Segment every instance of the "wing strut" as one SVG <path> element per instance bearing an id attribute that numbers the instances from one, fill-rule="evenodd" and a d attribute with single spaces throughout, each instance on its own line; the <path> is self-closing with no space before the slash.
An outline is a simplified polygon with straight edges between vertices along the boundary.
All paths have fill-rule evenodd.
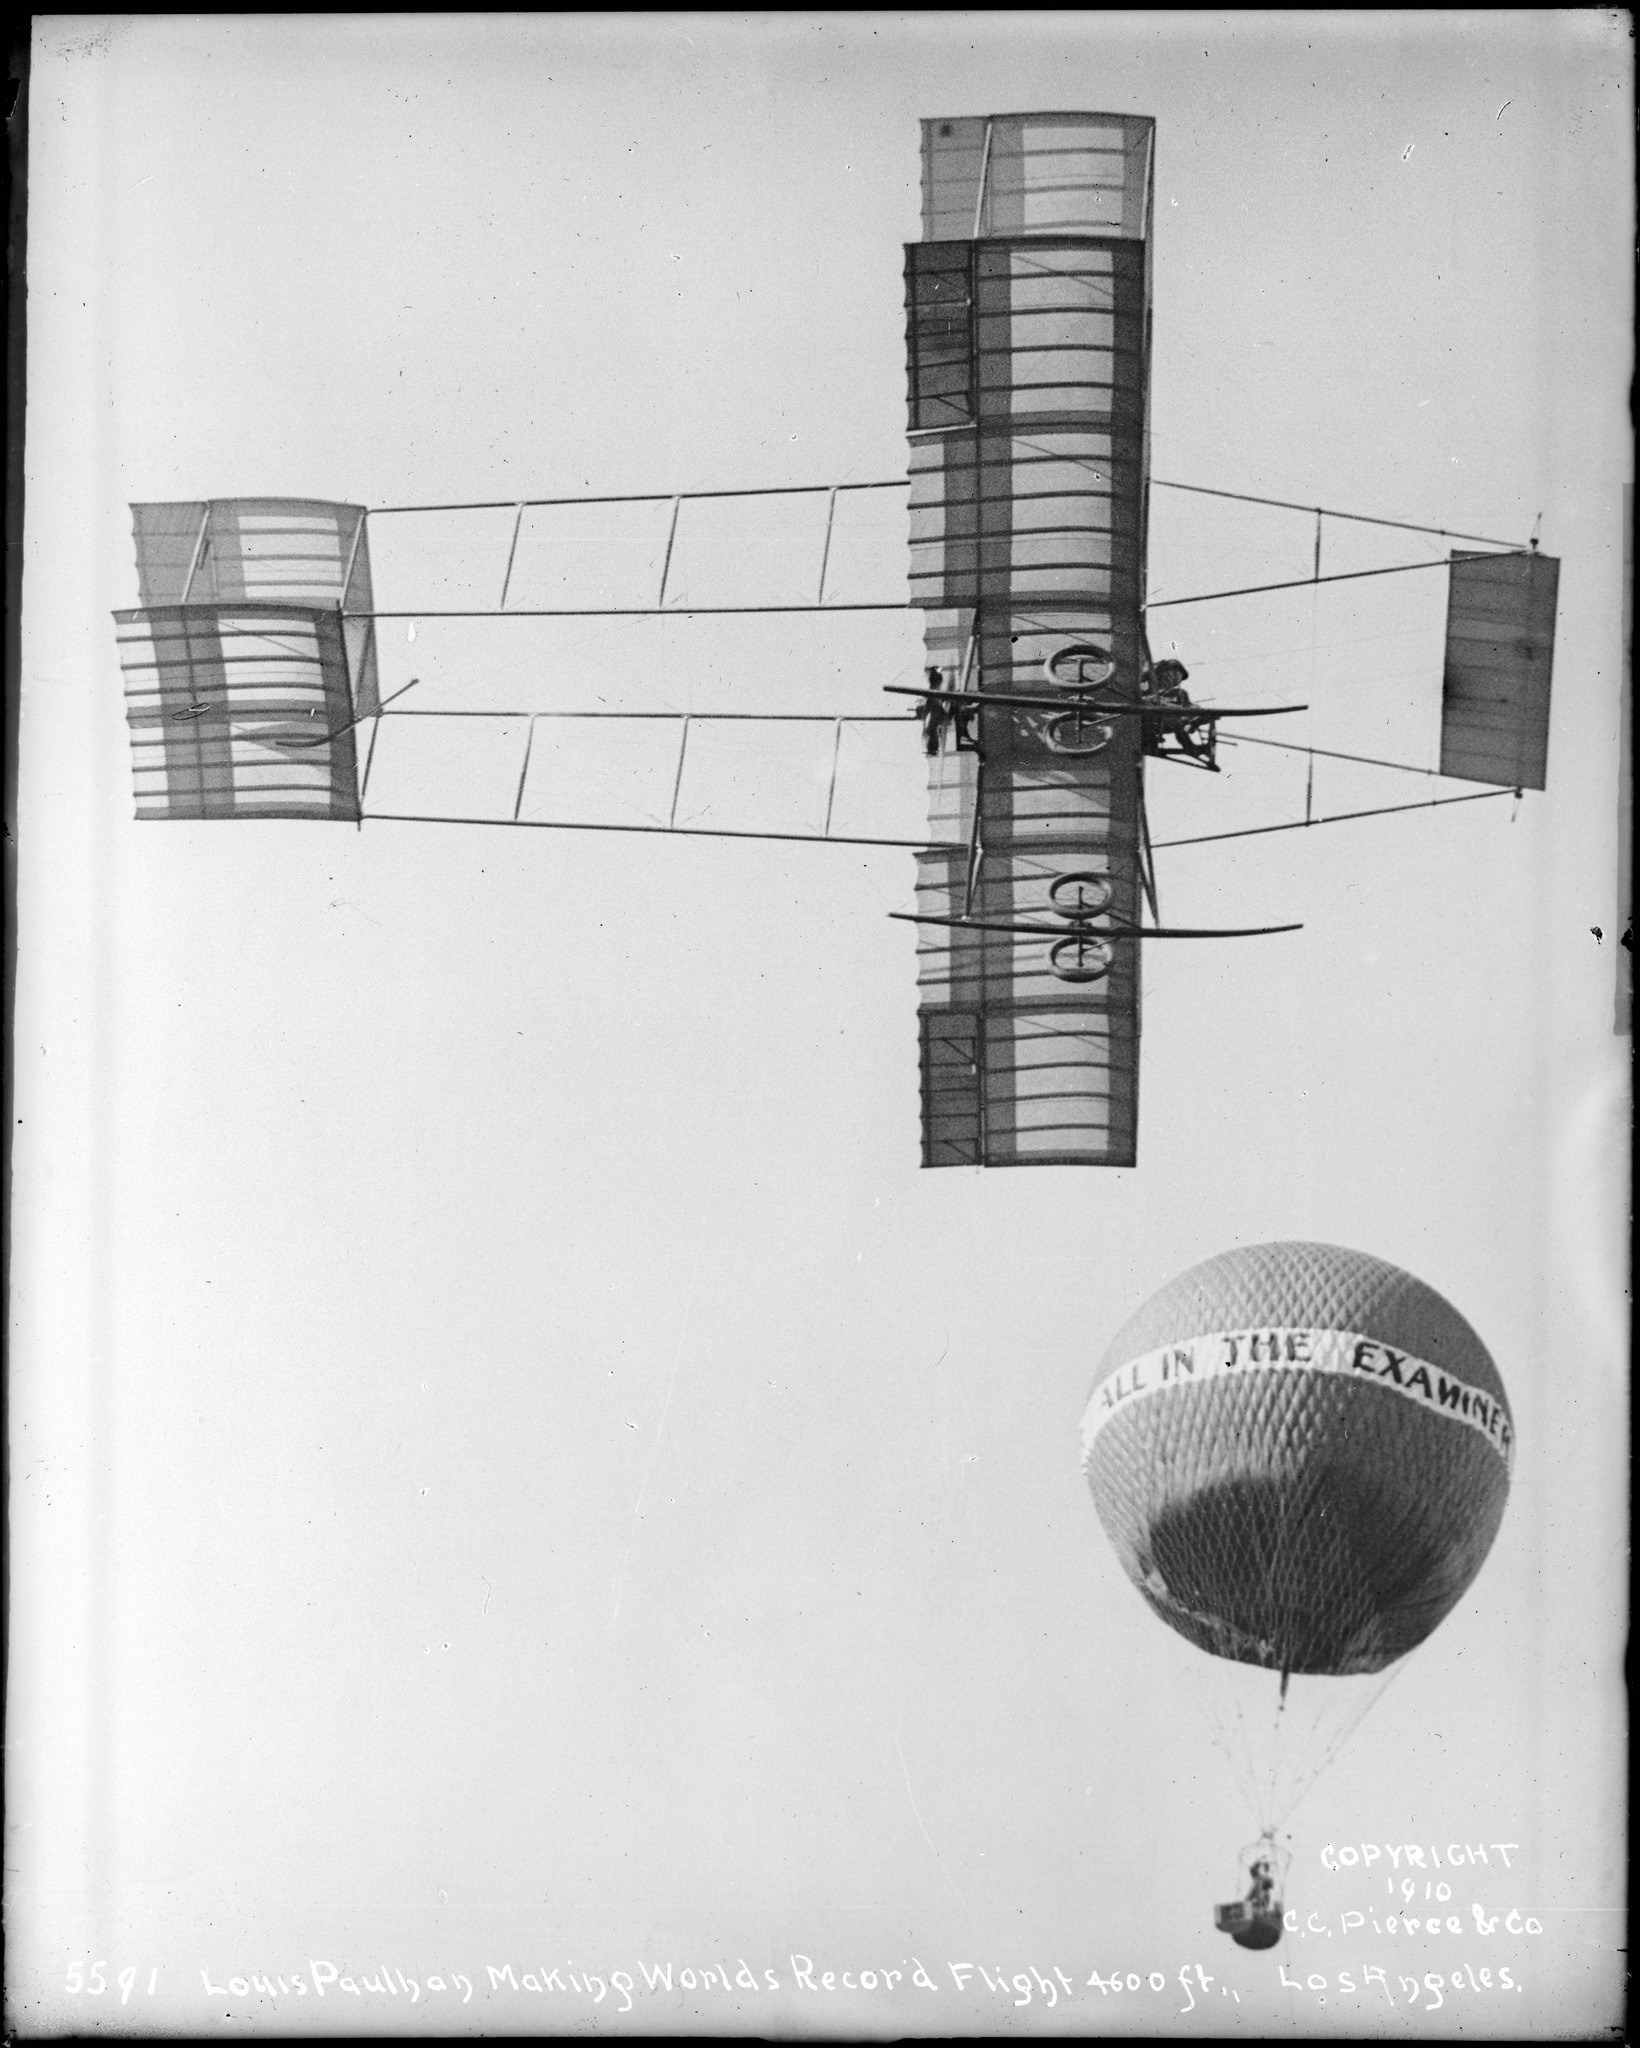
<path id="1" fill-rule="evenodd" d="M 984 857 L 982 826 L 984 811 L 984 789 L 985 761 L 982 753 L 977 760 L 976 768 L 973 822 L 969 841 L 964 903 L 964 916 L 971 915 Z"/>
<path id="2" fill-rule="evenodd" d="M 1154 869 L 1152 844 L 1145 800 L 1144 779 L 1141 775 L 1138 786 L 1138 864 L 1141 883 L 1152 919 L 1158 927 L 1161 923 Z"/>

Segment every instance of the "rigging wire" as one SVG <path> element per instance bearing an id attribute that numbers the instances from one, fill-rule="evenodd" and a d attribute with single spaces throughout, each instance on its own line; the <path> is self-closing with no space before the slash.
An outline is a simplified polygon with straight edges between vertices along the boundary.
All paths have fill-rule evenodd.
<path id="1" fill-rule="evenodd" d="M 923 609 L 909 600 L 896 600 L 760 605 L 698 606 L 694 605 L 539 608 L 520 607 L 435 610 L 343 610 L 342 618 L 403 619 L 434 619 L 640 616 L 661 617 L 899 611 Z M 1293 579 L 1148 601 L 1141 610 L 1150 611 L 1237 597 L 1389 575 L 1451 566 L 1443 557 L 1426 561 Z"/>
<path id="2" fill-rule="evenodd" d="M 1436 568 L 1447 569 L 1450 565 L 1443 557 L 1426 561 L 1391 565 L 1381 568 L 1332 573 L 1321 577 L 1312 576 L 1256 585 L 1148 601 L 1145 609 L 1149 611 L 1247 595 L 1294 589 L 1309 589 L 1318 583 L 1326 584 Z"/>
<path id="3" fill-rule="evenodd" d="M 623 823 L 412 812 L 367 811 L 362 814 L 366 822 L 394 822 L 590 832 L 601 831 L 748 840 L 903 848 L 924 852 L 968 853 L 968 842 L 921 838 L 900 838 L 677 826 L 654 823 Z"/>
<path id="4" fill-rule="evenodd" d="M 1266 496 L 1225 490 L 1152 477 L 1149 482 L 1155 487 L 1302 512 L 1312 512 L 1325 517 L 1428 534 L 1451 540 L 1466 541 L 1511 552 L 1526 552 L 1529 545 L 1458 532 L 1432 525 L 1353 513 Z"/>
<path id="5" fill-rule="evenodd" d="M 1342 1713 L 1329 1714 L 1319 1705 L 1288 1778 L 1285 1797 L 1274 1814 L 1271 1825 L 1283 1827 L 1312 1785 L 1327 1769 L 1365 1717 L 1407 1665 L 1408 1657 L 1404 1655 L 1379 1673 L 1363 1674 L 1355 1694 Z M 1349 1678 L 1337 1682 L 1354 1684 Z"/>
<path id="6" fill-rule="evenodd" d="M 697 722 L 799 723 L 833 725 L 840 719 L 847 724 L 886 724 L 905 729 L 907 722 L 904 714 L 703 712 L 671 710 L 656 711 L 516 710 L 453 707 L 446 708 L 413 708 L 391 713 L 384 711 L 379 716 L 397 718 L 484 719 L 495 720 L 548 719 L 627 721 L 673 721 L 688 717 Z"/>
<path id="7" fill-rule="evenodd" d="M 1193 1690 L 1205 1713 L 1209 1741 L 1222 1757 L 1261 1834 L 1269 1836 L 1282 1829 L 1408 1661 L 1404 1656 L 1380 1672 L 1353 1674 L 1294 1674 L 1284 1693 L 1275 1668 L 1250 1666 L 1209 1656 Z"/>
<path id="8" fill-rule="evenodd" d="M 910 480 L 906 475 L 887 479 L 792 486 L 778 486 L 674 492 L 560 496 L 518 500 L 391 505 L 367 508 L 367 517 L 379 517 L 396 514 L 435 513 L 487 510 L 515 510 L 521 503 L 525 509 L 602 504 L 673 503 L 677 501 L 822 494 L 832 490 L 867 491 L 906 487 Z"/>
<path id="9" fill-rule="evenodd" d="M 344 610 L 338 615 L 347 620 L 357 618 L 423 620 L 511 618 L 599 618 L 622 617 L 677 618 L 696 616 L 735 616 L 898 611 L 917 609 L 909 599 L 888 601 L 829 601 L 821 606 L 812 602 L 792 604 L 703 606 L 678 604 L 663 606 L 611 606 L 568 608 L 505 608 L 390 610 Z"/>
<path id="10" fill-rule="evenodd" d="M 374 506 L 367 509 L 368 518 L 402 514 L 525 509 L 601 504 L 670 503 L 685 500 L 810 495 L 836 490 L 866 491 L 906 488 L 912 480 L 907 475 L 892 478 L 821 484 L 671 492 L 558 496 L 540 498 Z M 1423 523 L 1361 514 L 1258 494 L 1231 491 L 1151 476 L 1150 486 L 1300 512 L 1321 514 L 1328 518 L 1425 534 L 1511 552 L 1526 552 L 1535 545 L 1470 534 Z M 1085 466 L 1085 458 L 1064 458 Z"/>
<path id="11" fill-rule="evenodd" d="M 1440 777 L 1440 769 L 1360 755 L 1355 753 L 1318 747 L 1307 743 L 1285 742 L 1237 733 L 1221 735 L 1219 743 L 1223 745 L 1252 745 L 1305 754 L 1313 758 L 1317 756 L 1408 773 L 1424 777 Z"/>
<path id="12" fill-rule="evenodd" d="M 1437 808 L 1515 794 L 1510 788 L 1500 786 L 1449 798 L 1433 798 L 1418 803 L 1383 806 L 1335 814 L 1329 816 L 1155 842 L 1156 849 L 1193 845 L 1302 829 L 1363 818 Z"/>

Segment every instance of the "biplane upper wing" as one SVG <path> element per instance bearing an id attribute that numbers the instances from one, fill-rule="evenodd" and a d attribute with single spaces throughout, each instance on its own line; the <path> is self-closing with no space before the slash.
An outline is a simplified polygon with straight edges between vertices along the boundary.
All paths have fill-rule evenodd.
<path id="1" fill-rule="evenodd" d="M 347 612 L 344 643 L 356 716 L 367 717 L 376 709 L 379 695 L 372 613 L 374 602 L 366 510 L 362 506 L 307 499 L 253 498 L 190 502 L 137 503 L 131 506 L 141 607 L 237 603 L 299 605 Z"/>
<path id="2" fill-rule="evenodd" d="M 1137 705 L 1142 667 L 1149 319 L 1148 238 L 1153 122 L 1123 115 L 1030 115 L 924 122 L 924 240 L 907 248 L 913 602 L 924 608 L 927 665 L 984 698 L 1043 697 L 1046 660 L 1072 640 L 1107 650 L 1113 667 L 1100 695 Z M 1120 716 L 1080 735 L 1040 708 L 984 702 L 969 715 L 979 748 L 941 751 L 931 763 L 930 837 L 945 844 L 918 855 L 918 912 L 976 923 L 919 927 L 923 1164 L 1134 1164 L 1136 1155 L 1141 945 L 1116 944 L 1102 979 L 1069 982 L 1054 971 L 1050 940 L 978 927 L 1062 915 L 1050 891 L 1063 875 L 1099 875 L 1114 924 L 1140 922 L 1142 813 L 1140 720 Z"/>

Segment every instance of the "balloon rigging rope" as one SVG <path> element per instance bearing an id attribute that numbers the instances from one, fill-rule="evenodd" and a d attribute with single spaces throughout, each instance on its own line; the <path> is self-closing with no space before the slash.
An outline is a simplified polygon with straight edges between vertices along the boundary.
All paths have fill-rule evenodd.
<path id="1" fill-rule="evenodd" d="M 1335 1727 L 1328 1691 L 1315 1692 L 1311 1683 L 1295 1694 L 1286 1671 L 1277 1678 L 1277 1695 L 1261 1740 L 1238 1696 L 1234 1701 L 1236 1762 L 1258 1824 L 1266 1834 L 1282 1825 L 1382 1692 L 1382 1686 L 1369 1689 Z M 1265 1611 L 1279 1615 L 1288 1611 L 1280 1596 L 1288 1586 L 1294 1549 L 1303 1524 L 1314 1507 L 1313 1497 L 1283 1502 L 1274 1526 L 1273 1541 L 1263 1546 L 1262 1575 Z M 1346 1604 L 1346 1587 L 1336 1588 L 1340 1605 Z"/>
<path id="2" fill-rule="evenodd" d="M 1249 1809 L 1259 1819 L 1261 1806 L 1256 1765 L 1256 1745 L 1251 1735 L 1241 1700 L 1232 1693 L 1230 1699 L 1230 1713 L 1226 1712 L 1223 1700 L 1210 1694 L 1209 1711 L 1213 1724 L 1215 1745 L 1228 1762 Z"/>
<path id="3" fill-rule="evenodd" d="M 1311 1764 L 1304 1752 L 1294 1771 L 1292 1789 L 1277 1822 L 1284 1822 L 1310 1787 L 1330 1765 L 1344 1744 L 1406 1665 L 1407 1658 L 1403 1657 L 1379 1675 L 1379 1683 L 1364 1689 L 1358 1703 L 1325 1737 L 1320 1757 Z M 1318 1713 L 1307 1740 L 1309 1750 L 1322 1738 L 1326 1718 Z"/>

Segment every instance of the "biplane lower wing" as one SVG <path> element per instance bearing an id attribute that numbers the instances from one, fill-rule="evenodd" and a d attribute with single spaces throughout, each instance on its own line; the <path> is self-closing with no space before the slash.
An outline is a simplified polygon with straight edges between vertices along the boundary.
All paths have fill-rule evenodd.
<path id="1" fill-rule="evenodd" d="M 1142 761 L 1137 719 L 1120 719 L 1095 753 L 1055 752 L 1044 723 L 989 702 L 976 707 L 982 722 L 979 751 L 943 751 L 932 764 L 930 836 L 943 844 L 918 854 L 918 912 L 936 921 L 919 926 L 923 1165 L 1134 1165 L 1136 1157 L 1141 945 L 1116 945 L 1099 977 L 1072 982 L 1053 970 L 1054 931 L 1075 932 L 1054 889 L 1070 877 L 1093 877 L 1111 927 L 1139 924 Z M 1118 643 L 1123 633 L 1108 615 L 982 613 L 977 627 L 986 697 L 1031 685 L 1046 655 L 1068 633 L 1095 631 Z M 1124 647 L 1124 673 L 1137 674 L 1138 662 Z"/>
<path id="2" fill-rule="evenodd" d="M 276 604 L 219 603 L 161 606 L 115 613 L 132 751 L 138 819 L 282 818 L 352 822 L 360 817 L 353 708 L 341 615 L 335 610 Z"/>

